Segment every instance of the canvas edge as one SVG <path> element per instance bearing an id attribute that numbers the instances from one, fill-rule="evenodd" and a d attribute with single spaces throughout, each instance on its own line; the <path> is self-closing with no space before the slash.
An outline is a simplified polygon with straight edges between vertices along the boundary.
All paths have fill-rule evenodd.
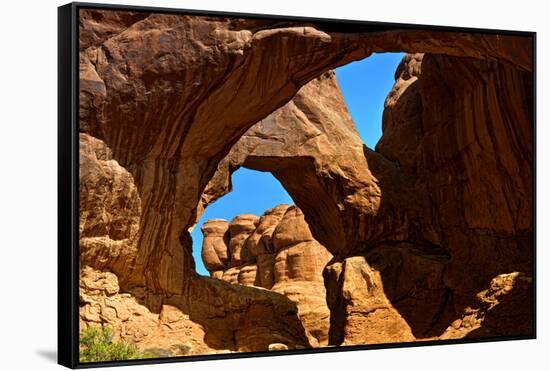
<path id="1" fill-rule="evenodd" d="M 77 99 L 78 85 L 77 22 L 75 4 L 68 4 L 58 8 L 58 165 L 58 244 L 57 311 L 58 315 L 57 322 L 58 326 L 57 341 L 58 347 L 57 362 L 61 365 L 71 368 L 77 367 L 78 362 L 78 252 L 78 133 L 77 127 L 78 113 Z"/>

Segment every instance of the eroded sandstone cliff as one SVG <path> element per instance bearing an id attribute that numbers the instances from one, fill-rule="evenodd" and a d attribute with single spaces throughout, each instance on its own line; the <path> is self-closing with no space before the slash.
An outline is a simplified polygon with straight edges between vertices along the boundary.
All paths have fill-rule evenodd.
<path id="1" fill-rule="evenodd" d="M 532 192 L 531 41 L 525 37 L 382 29 L 354 26 L 342 33 L 335 25 L 258 20 L 101 11 L 80 11 L 80 173 L 81 323 L 109 323 L 122 335 L 147 327 L 172 354 L 181 354 L 177 344 L 189 344 L 186 352 L 259 350 L 316 346 L 414 340 L 420 338 L 529 334 L 532 330 Z M 396 72 L 396 82 L 385 103 L 382 138 L 374 151 L 363 146 L 347 111 L 331 69 L 382 50 L 425 54 L 408 54 Z M 260 218 L 248 215 L 228 223 L 219 220 L 206 224 L 203 258 L 214 279 L 195 274 L 189 232 L 209 203 L 231 190 L 230 175 L 240 166 L 274 173 L 297 204 L 292 216 L 276 208 Z M 318 296 L 304 300 L 304 281 L 325 291 L 331 321 L 327 330 L 324 314 L 306 319 L 303 308 L 305 301 L 322 305 Z M 116 274 L 118 288 L 107 292 L 85 283 L 109 272 Z M 305 241 L 299 235 L 305 228 L 284 227 L 285 218 L 304 220 L 312 231 Z M 323 286 L 317 273 L 326 265 Z M 136 336 L 141 348 L 153 345 Z M 134 319 L 141 315 L 148 326 Z"/>

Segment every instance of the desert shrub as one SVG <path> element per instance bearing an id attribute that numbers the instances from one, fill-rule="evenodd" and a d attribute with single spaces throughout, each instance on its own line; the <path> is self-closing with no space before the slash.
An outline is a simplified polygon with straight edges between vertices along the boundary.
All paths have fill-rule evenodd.
<path id="1" fill-rule="evenodd" d="M 135 344 L 113 341 L 113 332 L 111 328 L 107 327 L 90 327 L 80 334 L 80 362 L 96 362 L 135 359 L 152 358 L 153 355 L 146 352 L 140 352 Z"/>

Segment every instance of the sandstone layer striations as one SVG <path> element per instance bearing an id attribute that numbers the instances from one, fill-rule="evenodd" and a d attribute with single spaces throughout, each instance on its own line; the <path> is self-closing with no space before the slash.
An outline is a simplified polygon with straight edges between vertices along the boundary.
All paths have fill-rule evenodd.
<path id="1" fill-rule="evenodd" d="M 479 293 L 487 289 L 491 281 L 501 274 L 519 274 L 532 276 L 533 252 L 532 136 L 531 97 L 532 87 L 531 74 L 503 64 L 489 61 L 432 54 L 406 56 L 396 74 L 396 84 L 388 96 L 384 113 L 383 135 L 375 150 L 400 167 L 401 172 L 415 180 L 409 187 L 409 199 L 416 199 L 416 205 L 410 202 L 406 212 L 409 220 L 408 240 L 421 241 L 431 252 L 431 258 L 443 262 L 444 274 L 434 272 L 428 281 L 432 289 L 439 287 L 441 307 L 438 321 L 433 321 L 431 329 L 426 324 L 420 328 L 425 335 L 435 335 L 454 316 L 473 305 Z M 528 327 L 519 326 L 519 322 L 532 324 L 531 316 L 524 316 L 518 323 L 517 331 L 528 335 L 532 330 Z M 509 306 L 503 318 L 525 312 L 522 308 Z M 526 290 L 521 296 L 532 296 L 532 286 L 522 284 L 513 290 Z M 411 313 L 411 321 L 420 323 L 422 314 Z M 427 299 L 434 301 L 434 291 L 424 290 Z M 388 291 L 389 297 L 402 296 L 393 290 Z M 524 305 L 531 306 L 529 299 Z"/>

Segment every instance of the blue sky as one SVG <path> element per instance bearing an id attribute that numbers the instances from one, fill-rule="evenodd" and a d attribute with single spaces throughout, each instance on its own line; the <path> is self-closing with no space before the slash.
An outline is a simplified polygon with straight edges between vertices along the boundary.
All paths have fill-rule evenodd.
<path id="1" fill-rule="evenodd" d="M 368 58 L 336 69 L 336 74 L 345 102 L 363 141 L 367 146 L 374 148 L 381 135 L 381 129 L 383 106 L 384 101 L 394 82 L 394 73 L 404 54 L 400 53 L 374 54 Z M 214 218 L 222 218 L 229 221 L 237 215 L 245 213 L 260 215 L 268 209 L 282 203 L 293 204 L 292 199 L 277 180 L 269 173 L 240 168 L 232 175 L 233 191 L 208 206 L 191 235 L 193 240 L 193 254 L 196 263 L 197 273 L 204 275 L 208 275 L 201 258 L 202 234 L 200 228 L 205 221 Z"/>
<path id="2" fill-rule="evenodd" d="M 349 111 L 355 123 L 363 142 L 373 150 L 381 135 L 383 106 L 386 97 L 394 83 L 394 73 L 399 63 L 403 57 L 405 53 L 378 53 L 360 61 L 349 64 L 336 69 L 336 76 Z"/>
<path id="3" fill-rule="evenodd" d="M 208 275 L 201 258 L 201 251 L 203 236 L 200 228 L 205 221 L 215 218 L 222 218 L 229 221 L 239 214 L 250 213 L 260 216 L 266 210 L 280 204 L 294 204 L 291 198 L 276 178 L 270 173 L 241 168 L 233 174 L 232 179 L 233 191 L 227 194 L 212 204 L 207 207 L 197 225 L 191 234 L 193 242 L 193 255 L 195 260 L 197 273 L 204 275 Z"/>

